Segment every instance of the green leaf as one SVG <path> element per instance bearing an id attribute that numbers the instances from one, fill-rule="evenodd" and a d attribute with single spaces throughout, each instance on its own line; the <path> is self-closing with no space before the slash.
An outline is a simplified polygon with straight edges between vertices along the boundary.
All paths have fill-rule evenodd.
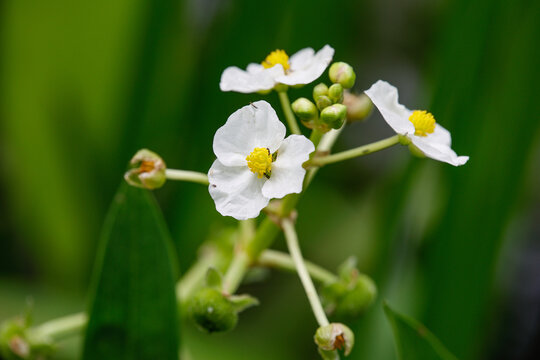
<path id="1" fill-rule="evenodd" d="M 123 184 L 116 195 L 105 223 L 95 270 L 93 302 L 91 306 L 89 323 L 85 334 L 83 360 L 114 359 L 166 360 L 178 359 L 179 335 L 179 328 L 175 290 L 175 282 L 177 270 L 173 255 L 171 239 L 159 210 L 149 191 L 133 187 Z"/>
<path id="2" fill-rule="evenodd" d="M 457 358 L 448 351 L 445 347 L 426 327 L 414 319 L 396 312 L 385 302 L 384 307 L 385 313 L 392 327 L 396 344 L 398 356 L 400 360 L 457 360 Z"/>

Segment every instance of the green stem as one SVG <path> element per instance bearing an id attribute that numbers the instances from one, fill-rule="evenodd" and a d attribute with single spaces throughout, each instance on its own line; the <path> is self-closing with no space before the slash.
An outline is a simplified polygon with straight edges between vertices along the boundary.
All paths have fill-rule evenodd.
<path id="1" fill-rule="evenodd" d="M 236 252 L 226 273 L 223 279 L 223 292 L 227 294 L 234 294 L 238 288 L 242 281 L 249 267 L 250 263 L 250 259 L 247 253 L 243 250 Z"/>
<path id="2" fill-rule="evenodd" d="M 81 312 L 51 320 L 40 325 L 32 329 L 32 331 L 46 338 L 50 338 L 53 340 L 57 341 L 74 334 L 81 332 L 87 323 L 87 315 Z"/>
<path id="3" fill-rule="evenodd" d="M 320 326 L 325 326 L 329 324 L 329 322 L 322 306 L 318 295 L 316 291 L 312 280 L 307 269 L 299 247 L 298 240 L 294 225 L 290 219 L 286 218 L 282 222 L 284 232 L 288 248 L 307 296 L 316 319 Z"/>
<path id="4" fill-rule="evenodd" d="M 257 261 L 257 265 L 296 272 L 297 270 L 294 261 L 290 255 L 282 252 L 268 249 L 262 252 Z M 307 261 L 305 263 L 308 272 L 313 279 L 322 283 L 332 283 L 338 281 L 338 277 L 329 271 L 311 262 Z"/>
<path id="5" fill-rule="evenodd" d="M 346 125 L 346 121 L 345 124 L 341 128 L 337 129 L 333 129 L 326 133 L 321 137 L 316 145 L 316 152 L 320 153 L 324 153 L 329 152 L 337 140 L 337 139 L 343 130 Z M 308 187 L 311 182 L 318 171 L 319 167 L 313 167 L 308 169 L 304 180 L 303 187 L 304 191 Z M 314 157 L 312 155 L 311 159 Z"/>
<path id="6" fill-rule="evenodd" d="M 320 167 L 325 165 L 342 161 L 361 156 L 367 155 L 387 148 L 399 143 L 399 135 L 395 135 L 395 136 L 349 150 L 334 154 L 325 156 L 315 157 L 306 164 L 308 166 L 313 166 Z"/>
<path id="7" fill-rule="evenodd" d="M 170 180 L 175 180 L 192 182 L 199 183 L 205 185 L 209 185 L 208 177 L 206 174 L 198 172 L 192 171 L 181 170 L 171 169 L 166 169 L 166 178 Z"/>
<path id="8" fill-rule="evenodd" d="M 281 103 L 282 108 L 290 130 L 294 134 L 301 134 L 301 132 L 291 107 L 290 101 L 286 90 L 282 91 L 278 91 L 278 95 Z"/>

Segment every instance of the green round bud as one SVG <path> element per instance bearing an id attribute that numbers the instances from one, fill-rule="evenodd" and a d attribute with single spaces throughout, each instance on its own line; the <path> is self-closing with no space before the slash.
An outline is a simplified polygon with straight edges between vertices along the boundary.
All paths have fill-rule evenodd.
<path id="1" fill-rule="evenodd" d="M 317 100 L 319 98 L 317 97 L 325 95 L 324 96 L 328 95 L 328 90 L 329 90 L 327 85 L 323 83 L 319 83 L 321 84 L 316 85 L 313 90 L 313 98 L 316 102 Z"/>
<path id="2" fill-rule="evenodd" d="M 332 85 L 331 85 L 329 89 L 328 90 L 328 97 L 335 103 L 342 103 L 343 101 L 343 87 L 341 84 L 337 83 Z"/>
<path id="3" fill-rule="evenodd" d="M 349 64 L 342 62 L 336 62 L 331 65 L 329 70 L 329 74 L 330 80 L 334 83 L 338 83 L 342 85 L 346 89 L 352 88 L 354 84 L 356 79 L 356 75 L 353 69 Z"/>
<path id="4" fill-rule="evenodd" d="M 316 100 L 317 108 L 322 111 L 324 109 L 329 106 L 333 104 L 333 103 L 329 97 L 325 95 L 320 95 Z"/>
<path id="5" fill-rule="evenodd" d="M 319 327 L 316 332 L 314 339 L 320 350 L 326 351 L 343 350 L 345 357 L 349 355 L 354 345 L 354 333 L 346 325 L 339 323 L 332 323 L 328 325 Z"/>
<path id="6" fill-rule="evenodd" d="M 138 151 L 130 161 L 130 167 L 132 168 L 125 173 L 124 178 L 130 185 L 148 189 L 156 189 L 162 186 L 166 180 L 166 164 L 160 156 L 153 152 L 147 149 L 143 149 Z"/>
<path id="7" fill-rule="evenodd" d="M 346 91 L 344 94 L 343 104 L 347 106 L 347 120 L 351 122 L 356 121 L 361 121 L 367 118 L 371 112 L 373 108 L 373 104 L 368 96 L 364 94 L 356 95 Z"/>
<path id="8" fill-rule="evenodd" d="M 238 316 L 234 306 L 219 290 L 212 288 L 203 288 L 193 296 L 188 305 L 188 312 L 194 320 L 199 328 L 209 333 L 229 331 L 235 327 L 238 321 Z"/>
<path id="9" fill-rule="evenodd" d="M 318 115 L 318 111 L 316 106 L 311 101 L 306 98 L 300 98 L 292 103 L 292 109 L 299 118 L 303 120 L 308 120 L 315 119 Z"/>
<path id="10" fill-rule="evenodd" d="M 364 274 L 359 274 L 354 283 L 354 287 L 343 294 L 343 296 L 337 301 L 335 309 L 335 315 L 340 318 L 355 318 L 362 314 L 374 301 L 377 294 L 377 289 L 372 279 Z"/>
<path id="11" fill-rule="evenodd" d="M 346 118 L 347 110 L 345 105 L 339 104 L 335 104 L 324 108 L 321 112 L 320 118 L 322 123 L 327 126 L 331 128 L 338 129 L 342 126 Z"/>

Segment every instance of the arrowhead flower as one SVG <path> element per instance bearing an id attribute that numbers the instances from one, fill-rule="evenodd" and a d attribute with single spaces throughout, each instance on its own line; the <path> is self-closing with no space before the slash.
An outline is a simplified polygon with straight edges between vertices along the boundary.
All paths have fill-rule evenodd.
<path id="1" fill-rule="evenodd" d="M 309 154 L 315 150 L 313 143 L 302 135 L 291 135 L 285 139 L 286 128 L 278 118 L 274 109 L 265 101 L 259 101 L 242 108 L 233 113 L 222 127 L 218 129 L 214 137 L 213 150 L 217 158 L 208 172 L 210 194 L 215 202 L 217 211 L 226 216 L 231 216 L 239 220 L 243 220 L 256 217 L 272 198 L 282 198 L 289 193 L 301 193 L 305 170 L 301 165 L 309 159 Z"/>
<path id="2" fill-rule="evenodd" d="M 307 84 L 312 82 L 321 76 L 331 61 L 335 50 L 327 44 L 322 49 L 316 52 L 311 48 L 306 48 L 299 51 L 290 57 L 282 50 L 276 50 L 270 53 L 261 64 L 253 63 L 249 64 L 245 71 L 237 67 L 228 67 L 221 76 L 220 87 L 221 91 L 232 91 L 244 93 L 251 93 L 260 91 L 271 90 L 276 84 L 294 85 Z"/>
<path id="3" fill-rule="evenodd" d="M 385 81 L 379 80 L 368 89 L 365 93 L 371 100 L 381 113 L 383 117 L 390 127 L 399 134 L 406 137 L 410 142 L 426 156 L 436 160 L 448 163 L 455 166 L 459 166 L 465 164 L 469 158 L 468 156 L 458 156 L 451 148 L 451 136 L 448 130 L 444 128 L 436 122 L 432 114 L 426 111 L 415 110 L 413 111 L 398 103 L 398 92 L 396 88 Z"/>

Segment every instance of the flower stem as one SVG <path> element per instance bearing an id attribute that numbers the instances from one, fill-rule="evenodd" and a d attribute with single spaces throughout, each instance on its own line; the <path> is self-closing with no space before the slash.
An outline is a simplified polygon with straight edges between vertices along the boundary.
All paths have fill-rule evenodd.
<path id="1" fill-rule="evenodd" d="M 300 249 L 296 232 L 293 223 L 290 219 L 286 218 L 282 222 L 284 232 L 288 248 L 297 270 L 299 276 L 304 288 L 314 314 L 320 326 L 327 326 L 329 323 L 311 278 L 304 262 Z"/>
<path id="2" fill-rule="evenodd" d="M 255 233 L 255 224 L 254 219 L 249 219 L 247 220 L 243 220 L 239 222 L 239 232 L 240 236 L 237 243 L 232 261 L 224 276 L 223 283 L 223 292 L 230 294 L 234 294 L 241 283 L 251 263 L 251 259 L 245 247 L 253 240 Z"/>
<path id="3" fill-rule="evenodd" d="M 192 182 L 199 183 L 205 185 L 209 185 L 208 177 L 206 174 L 198 172 L 192 171 L 181 170 L 171 169 L 166 169 L 166 178 L 170 180 L 175 180 Z"/>
<path id="4" fill-rule="evenodd" d="M 301 134 L 301 132 L 295 117 L 293 113 L 288 95 L 286 90 L 282 91 L 278 91 L 278 95 L 281 103 L 282 108 L 290 130 L 294 134 Z"/>
<path id="5" fill-rule="evenodd" d="M 223 279 L 223 292 L 227 294 L 234 294 L 238 288 L 242 281 L 249 267 L 250 263 L 250 259 L 247 253 L 243 250 L 236 252 L 228 269 Z"/>
<path id="6" fill-rule="evenodd" d="M 315 166 L 320 167 L 325 165 L 342 161 L 361 156 L 367 155 L 387 148 L 399 143 L 399 134 L 370 144 L 362 146 L 349 150 L 334 154 L 325 156 L 315 157 L 310 161 L 308 162 L 307 166 Z"/>
<path id="7" fill-rule="evenodd" d="M 290 255 L 282 252 L 268 249 L 268 250 L 263 251 L 258 259 L 256 264 L 261 266 L 274 268 L 296 272 L 297 270 L 294 261 Z M 322 283 L 331 283 L 338 281 L 338 277 L 329 271 L 313 263 L 306 261 L 305 264 L 308 272 L 313 279 Z"/>
<path id="8" fill-rule="evenodd" d="M 326 133 L 321 137 L 316 145 L 316 153 L 326 153 L 330 151 L 334 144 L 346 125 L 346 122 L 341 128 L 337 129 L 333 129 Z M 319 167 L 313 167 L 308 169 L 304 180 L 303 187 L 304 191 L 308 187 L 311 182 L 318 171 Z M 309 160 L 307 163 L 310 164 Z M 314 157 L 312 155 L 311 159 Z"/>
<path id="9" fill-rule="evenodd" d="M 46 338 L 50 338 L 57 341 L 74 334 L 75 333 L 80 333 L 87 323 L 87 315 L 81 312 L 48 321 L 32 329 L 35 332 Z"/>

